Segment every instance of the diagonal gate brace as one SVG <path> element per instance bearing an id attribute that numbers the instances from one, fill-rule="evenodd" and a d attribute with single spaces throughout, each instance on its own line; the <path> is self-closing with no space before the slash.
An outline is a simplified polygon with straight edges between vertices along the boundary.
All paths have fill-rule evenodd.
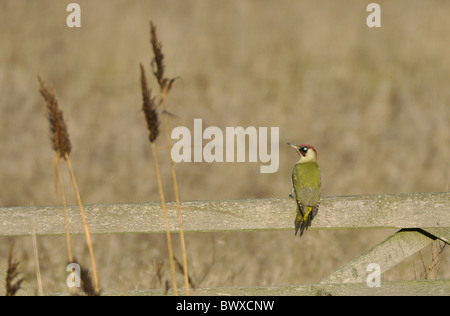
<path id="1" fill-rule="evenodd" d="M 450 230 L 447 228 L 435 228 L 429 229 L 413 228 L 411 229 L 401 229 L 382 242 L 367 251 L 346 265 L 345 265 L 319 282 L 319 284 L 336 283 L 351 283 L 366 282 L 367 274 L 367 268 L 369 264 L 374 263 L 379 264 L 381 272 L 385 272 L 391 268 L 438 239 L 442 240 L 448 243 L 450 235 Z"/>

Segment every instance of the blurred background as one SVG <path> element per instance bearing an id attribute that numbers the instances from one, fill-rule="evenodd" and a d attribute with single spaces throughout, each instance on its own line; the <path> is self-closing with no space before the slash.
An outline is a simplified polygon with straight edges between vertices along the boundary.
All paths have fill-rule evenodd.
<path id="1" fill-rule="evenodd" d="M 146 66 L 149 83 L 155 93 L 160 90 L 150 71 L 151 54 L 149 20 L 155 23 L 164 51 L 167 77 L 179 77 L 167 99 L 171 127 L 185 126 L 193 130 L 193 118 L 203 118 L 203 128 L 210 126 L 276 126 L 280 128 L 280 168 L 275 174 L 260 174 L 260 163 L 180 163 L 176 168 L 182 200 L 199 200 L 286 197 L 290 194 L 290 171 L 298 158 L 286 142 L 313 144 L 318 151 L 323 196 L 449 191 L 450 169 L 450 37 L 448 16 L 450 1 L 377 1 L 381 7 L 381 28 L 369 28 L 366 24 L 368 1 L 349 0 L 344 4 L 330 0 L 310 1 L 228 0 L 129 1 L 117 0 L 77 1 L 81 7 L 81 28 L 67 28 L 67 1 L 0 1 L 0 146 L 0 207 L 56 204 L 51 166 L 54 153 L 51 148 L 45 104 L 39 93 L 37 74 L 54 86 L 67 123 L 73 148 L 71 158 L 84 204 L 159 201 L 150 145 L 141 106 L 139 62 Z M 188 233 L 186 239 L 190 274 L 199 287 L 301 284 L 315 283 L 395 231 L 381 230 L 310 230 L 301 238 L 294 238 L 294 231 L 270 232 Z M 162 268 L 164 280 L 170 278 L 164 235 L 95 235 L 93 239 L 101 286 L 105 290 L 157 288 L 161 286 L 156 272 Z M 65 290 L 67 256 L 64 237 L 38 237 L 39 257 L 45 293 Z M 383 280 L 428 278 L 423 272 L 440 246 L 434 244 L 383 275 Z M 28 281 L 37 284 L 30 237 L 15 238 L 15 254 Z M 164 134 L 157 142 L 166 199 L 174 200 Z M 449 251 L 445 249 L 434 277 L 450 278 Z M 82 263 L 90 264 L 83 235 L 74 238 L 75 252 Z M 0 260 L 5 265 L 12 238 L 1 237 Z M 69 204 L 76 204 L 73 192 L 68 192 Z M 180 249 L 175 246 L 175 254 L 181 259 Z"/>

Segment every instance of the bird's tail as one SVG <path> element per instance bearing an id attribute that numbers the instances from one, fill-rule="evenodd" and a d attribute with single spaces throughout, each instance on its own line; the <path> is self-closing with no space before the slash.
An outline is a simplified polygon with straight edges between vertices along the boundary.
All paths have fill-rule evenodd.
<path id="1" fill-rule="evenodd" d="M 313 210 L 314 208 L 310 206 L 306 206 L 304 210 L 305 215 L 302 215 L 302 211 L 298 210 L 297 215 L 295 219 L 295 235 L 297 235 L 299 228 L 300 230 L 300 235 L 301 237 L 304 231 L 304 230 L 311 226 L 312 221 L 314 218 L 314 214 Z"/>

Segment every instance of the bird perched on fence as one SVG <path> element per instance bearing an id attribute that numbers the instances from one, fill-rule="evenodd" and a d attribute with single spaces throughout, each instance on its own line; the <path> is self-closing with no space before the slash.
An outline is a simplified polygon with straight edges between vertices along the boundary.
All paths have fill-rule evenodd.
<path id="1" fill-rule="evenodd" d="M 297 207 L 297 214 L 295 220 L 295 234 L 296 236 L 298 231 L 300 228 L 300 236 L 302 236 L 304 230 L 311 226 L 311 222 L 318 213 L 320 196 L 321 194 L 321 181 L 320 172 L 317 159 L 317 151 L 313 146 L 307 145 L 296 145 L 289 143 L 287 144 L 294 148 L 300 156 L 300 160 L 295 165 L 292 174 L 292 192 L 290 196 L 292 198 L 296 201 Z"/>

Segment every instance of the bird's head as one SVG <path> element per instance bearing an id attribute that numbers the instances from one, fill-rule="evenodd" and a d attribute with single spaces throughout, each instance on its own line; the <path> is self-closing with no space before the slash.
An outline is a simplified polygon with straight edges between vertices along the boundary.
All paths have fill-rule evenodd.
<path id="1" fill-rule="evenodd" d="M 317 152 L 315 148 L 313 146 L 309 145 L 301 144 L 303 145 L 296 145 L 289 143 L 287 144 L 292 147 L 296 150 L 300 157 L 299 163 L 302 163 L 310 161 L 317 161 Z"/>

